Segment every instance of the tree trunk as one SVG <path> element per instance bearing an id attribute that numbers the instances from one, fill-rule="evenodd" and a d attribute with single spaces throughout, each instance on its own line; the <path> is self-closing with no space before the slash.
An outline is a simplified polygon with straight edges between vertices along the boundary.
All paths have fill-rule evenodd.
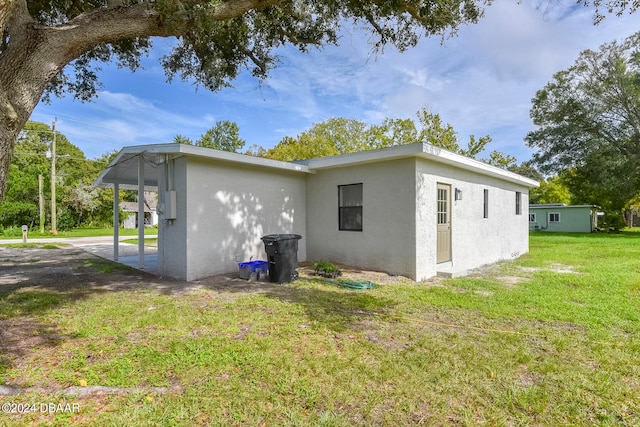
<path id="1" fill-rule="evenodd" d="M 70 62 L 98 44 L 125 38 L 148 35 L 166 35 L 159 28 L 158 14 L 147 6 L 139 7 L 104 9 L 80 15 L 69 23 L 56 27 L 48 27 L 39 25 L 30 17 L 26 8 L 26 2 L 22 1 L 15 5 L 7 26 L 11 34 L 10 38 L 0 55 L 0 122 L 0 202 L 4 197 L 16 138 L 37 105 L 48 83 Z"/>
<path id="2" fill-rule="evenodd" d="M 29 14 L 26 0 L 0 0 L 0 89 L 0 202 L 4 197 L 16 138 L 38 103 L 48 83 L 69 63 L 99 44 L 141 37 L 164 37 L 184 35 L 193 23 L 189 14 L 171 16 L 169 20 L 155 9 L 155 2 L 134 4 L 127 6 L 120 5 L 117 1 L 109 3 L 111 7 L 95 9 L 77 16 L 68 22 L 52 27 L 38 24 Z M 221 21 L 240 16 L 253 9 L 259 9 L 282 0 L 231 0 L 207 9 L 207 19 Z"/>

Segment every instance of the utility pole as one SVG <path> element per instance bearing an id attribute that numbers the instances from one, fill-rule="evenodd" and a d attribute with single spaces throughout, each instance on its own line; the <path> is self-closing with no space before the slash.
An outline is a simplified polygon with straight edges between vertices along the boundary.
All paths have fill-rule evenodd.
<path id="1" fill-rule="evenodd" d="M 53 234 L 57 234 L 57 228 L 56 205 L 56 130 L 55 128 L 57 119 L 53 119 L 52 128 L 53 135 L 51 149 L 52 162 L 51 167 L 51 230 Z"/>
<path id="2" fill-rule="evenodd" d="M 44 233 L 45 218 L 44 211 L 44 205 L 43 182 L 43 178 L 42 174 L 38 174 L 39 206 L 39 217 L 40 233 Z"/>

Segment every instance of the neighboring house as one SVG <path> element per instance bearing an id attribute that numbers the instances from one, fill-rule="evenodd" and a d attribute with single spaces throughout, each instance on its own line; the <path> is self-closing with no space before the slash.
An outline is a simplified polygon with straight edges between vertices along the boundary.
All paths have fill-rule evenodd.
<path id="1" fill-rule="evenodd" d="M 97 179 L 95 186 L 121 188 L 158 189 L 158 266 L 160 273 L 189 281 L 215 274 L 237 271 L 237 261 L 266 258 L 261 236 L 277 233 L 295 233 L 303 236 L 299 242 L 298 259 L 313 261 L 326 260 L 423 280 L 438 274 L 459 275 L 482 265 L 516 257 L 528 252 L 528 191 L 539 184 L 527 178 L 427 144 L 418 143 L 376 150 L 297 162 L 283 162 L 187 145 L 169 144 L 125 147 Z"/>
<path id="2" fill-rule="evenodd" d="M 144 226 L 155 226 L 158 222 L 158 217 L 156 209 L 157 205 L 157 196 L 156 192 L 144 191 Z M 124 229 L 133 229 L 137 228 L 138 214 L 138 202 L 120 202 L 119 205 L 122 212 L 130 214 L 122 221 Z"/>
<path id="3" fill-rule="evenodd" d="M 636 205 L 631 207 L 624 213 L 624 215 L 626 224 L 630 227 L 636 227 L 640 226 L 640 208 Z"/>
<path id="4" fill-rule="evenodd" d="M 587 233 L 597 231 L 598 225 L 598 207 L 594 205 L 577 205 L 555 204 L 533 204 L 529 206 L 529 230 L 561 232 L 583 232 Z"/>

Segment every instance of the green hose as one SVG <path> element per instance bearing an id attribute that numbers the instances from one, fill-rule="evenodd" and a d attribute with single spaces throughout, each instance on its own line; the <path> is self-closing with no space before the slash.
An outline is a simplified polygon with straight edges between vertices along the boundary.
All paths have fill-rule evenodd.
<path id="1" fill-rule="evenodd" d="M 350 289 L 357 290 L 361 290 L 374 289 L 376 285 L 370 281 L 353 279 L 344 279 L 338 280 L 333 281 L 325 280 L 323 282 L 330 285 L 338 286 Z"/>
<path id="2" fill-rule="evenodd" d="M 340 286 L 352 289 L 361 290 L 371 289 L 375 288 L 375 284 L 371 282 L 364 280 L 340 280 L 339 283 Z"/>

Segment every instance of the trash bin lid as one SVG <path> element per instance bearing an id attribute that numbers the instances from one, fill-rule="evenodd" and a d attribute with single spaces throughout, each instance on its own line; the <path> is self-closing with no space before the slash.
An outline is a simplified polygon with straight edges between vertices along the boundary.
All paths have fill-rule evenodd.
<path id="1" fill-rule="evenodd" d="M 269 235 L 265 235 L 260 239 L 264 242 L 273 242 L 287 240 L 297 240 L 301 239 L 302 236 L 297 234 L 273 234 Z"/>

